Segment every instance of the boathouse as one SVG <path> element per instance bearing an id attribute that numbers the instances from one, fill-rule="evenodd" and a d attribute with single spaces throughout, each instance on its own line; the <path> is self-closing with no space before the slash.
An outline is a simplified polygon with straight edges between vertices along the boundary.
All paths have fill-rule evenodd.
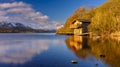
<path id="1" fill-rule="evenodd" d="M 74 30 L 74 35 L 84 35 L 88 34 L 88 26 L 90 23 L 90 21 L 88 20 L 84 20 L 76 19 L 75 22 L 74 20 L 70 26 L 70 28 Z"/>

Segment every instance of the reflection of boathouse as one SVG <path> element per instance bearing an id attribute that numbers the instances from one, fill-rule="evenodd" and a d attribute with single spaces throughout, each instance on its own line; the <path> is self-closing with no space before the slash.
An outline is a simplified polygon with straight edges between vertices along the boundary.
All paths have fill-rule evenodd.
<path id="1" fill-rule="evenodd" d="M 73 21 L 71 26 L 70 24 L 70 28 L 73 29 L 74 29 L 74 34 L 77 35 L 81 35 L 88 34 L 88 28 L 87 28 L 90 23 L 90 21 L 86 20 L 82 20 L 78 19 L 74 21 Z"/>
<path id="2" fill-rule="evenodd" d="M 68 38 L 67 37 L 66 42 L 70 49 L 74 50 L 75 51 L 88 48 L 88 38 L 87 37 L 77 36 L 72 36 Z"/>
<path id="3" fill-rule="evenodd" d="M 85 58 L 87 55 L 88 53 L 89 55 L 90 48 L 88 44 L 88 38 L 87 37 L 77 36 L 72 36 L 66 39 L 66 44 L 68 48 L 74 52 L 77 56 L 81 58 Z"/>
<path id="4" fill-rule="evenodd" d="M 102 61 L 102 63 L 104 63 L 108 65 L 110 67 L 120 67 L 120 63 L 119 65 L 120 59 L 120 52 L 119 54 L 120 50 L 120 42 L 119 40 L 104 38 L 99 38 L 95 40 L 93 39 L 89 39 L 85 36 L 86 37 L 82 36 L 70 36 L 72 37 L 68 37 L 66 40 L 66 44 L 68 48 L 69 49 L 73 51 L 76 55 L 78 57 L 81 59 L 85 59 L 85 60 L 89 58 L 90 62 L 92 57 L 93 59 L 93 56 L 98 60 L 96 61 L 100 60 L 98 61 Z M 100 65 L 99 63 L 98 65 Z"/>

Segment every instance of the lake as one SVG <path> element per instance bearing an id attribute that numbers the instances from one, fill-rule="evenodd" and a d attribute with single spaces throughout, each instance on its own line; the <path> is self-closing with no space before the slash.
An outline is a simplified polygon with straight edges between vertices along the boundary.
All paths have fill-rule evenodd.
<path id="1" fill-rule="evenodd" d="M 93 38 L 93 39 L 87 37 L 77 36 L 70 36 L 60 35 L 56 35 L 53 33 L 29 33 L 23 34 L 25 33 L 15 34 L 9 34 L 1 33 L 0 36 L 0 67 L 120 67 L 120 63 L 119 65 L 120 59 L 120 52 L 119 54 L 120 48 L 120 42 L 116 40 L 112 39 Z M 75 63 L 73 62 L 72 64 L 72 61 L 76 61 Z"/>

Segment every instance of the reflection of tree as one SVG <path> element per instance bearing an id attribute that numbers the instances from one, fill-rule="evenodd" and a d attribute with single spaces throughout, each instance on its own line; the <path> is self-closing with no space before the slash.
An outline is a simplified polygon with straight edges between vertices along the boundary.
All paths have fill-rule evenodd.
<path id="1" fill-rule="evenodd" d="M 96 58 L 100 58 L 100 55 L 103 54 L 105 55 L 105 58 L 102 58 L 105 62 L 111 65 L 113 66 L 111 67 L 120 67 L 120 63 L 119 65 L 120 59 L 120 42 L 112 39 L 100 39 L 94 40 L 90 39 L 89 42 L 89 43 L 91 47 L 91 52 Z"/>
<path id="2" fill-rule="evenodd" d="M 66 39 L 66 43 L 67 47 L 75 53 L 78 57 L 83 59 L 88 58 L 86 57 L 90 54 L 94 55 L 97 59 L 103 60 L 105 63 L 109 64 L 113 67 L 120 67 L 120 63 L 119 65 L 120 59 L 120 42 L 116 40 L 112 39 L 102 39 L 104 38 L 94 40 L 92 39 L 87 39 L 86 37 L 76 36 L 72 36 Z M 106 57 L 101 57 L 101 55 L 103 55 Z"/>
<path id="3" fill-rule="evenodd" d="M 83 58 L 87 58 L 86 57 L 89 53 L 90 49 L 89 51 L 89 47 L 87 43 L 87 38 L 86 37 L 78 36 L 72 36 L 70 37 L 65 40 L 66 42 L 67 47 L 71 50 L 74 51 L 75 54 L 79 57 L 85 59 Z"/>

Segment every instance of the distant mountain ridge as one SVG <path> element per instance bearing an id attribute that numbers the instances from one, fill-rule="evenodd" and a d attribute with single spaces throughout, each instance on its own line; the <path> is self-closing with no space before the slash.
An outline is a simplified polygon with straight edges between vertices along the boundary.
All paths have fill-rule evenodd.
<path id="1" fill-rule="evenodd" d="M 29 26 L 25 25 L 21 23 L 17 23 L 13 22 L 15 23 L 9 22 L 0 22 L 0 33 L 23 33 L 32 32 L 30 33 L 34 32 L 38 33 L 51 32 L 55 32 L 55 30 L 49 30 L 39 29 L 35 29 Z"/>

